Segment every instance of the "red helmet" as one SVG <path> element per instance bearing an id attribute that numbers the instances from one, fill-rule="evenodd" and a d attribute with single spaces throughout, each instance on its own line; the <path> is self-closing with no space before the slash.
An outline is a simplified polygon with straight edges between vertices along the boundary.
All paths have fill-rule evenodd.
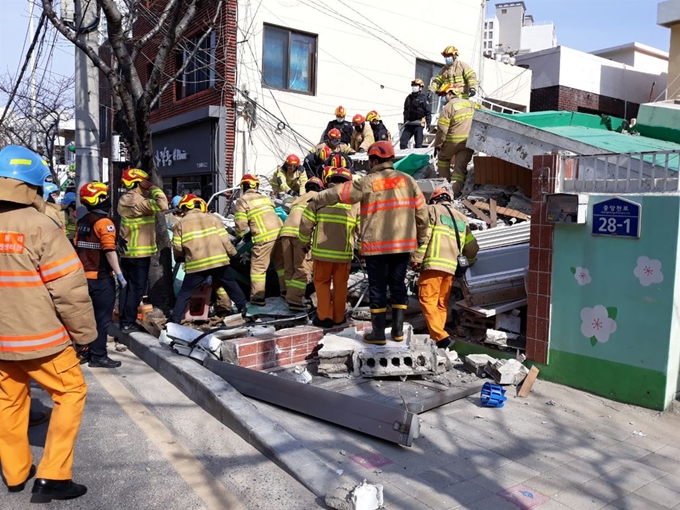
<path id="1" fill-rule="evenodd" d="M 370 146 L 368 150 L 368 154 L 369 158 L 373 156 L 383 159 L 390 159 L 395 157 L 394 147 L 392 146 L 391 142 L 387 141 L 379 141 L 374 143 Z"/>
<path id="2" fill-rule="evenodd" d="M 129 168 L 124 170 L 122 174 L 121 180 L 125 188 L 132 188 L 135 183 L 138 183 L 149 179 L 149 175 L 144 171 L 140 169 L 134 168 Z"/>
<path id="3" fill-rule="evenodd" d="M 352 174 L 348 169 L 344 168 L 335 168 L 331 175 L 330 174 L 329 179 L 333 180 L 337 179 L 341 179 L 344 181 L 352 181 Z"/>
<path id="4" fill-rule="evenodd" d="M 292 166 L 299 166 L 300 164 L 300 159 L 297 155 L 293 154 L 290 155 L 286 157 L 286 163 Z"/>
<path id="5" fill-rule="evenodd" d="M 243 189 L 244 185 L 247 184 L 252 188 L 258 187 L 260 185 L 260 181 L 254 176 L 250 174 L 245 174 L 242 178 L 239 184 L 239 186 Z"/>
<path id="6" fill-rule="evenodd" d="M 86 206 L 95 206 L 108 197 L 108 186 L 102 182 L 93 181 L 82 186 L 79 192 L 80 202 Z"/>
<path id="7" fill-rule="evenodd" d="M 430 203 L 434 203 L 438 202 L 442 200 L 452 201 L 452 197 L 450 191 L 445 188 L 438 188 L 433 191 L 430 198 Z"/>
<path id="8" fill-rule="evenodd" d="M 328 180 L 333 173 L 335 169 L 333 166 L 325 166 L 322 173 L 323 182 L 328 184 Z"/>
<path id="9" fill-rule="evenodd" d="M 333 128 L 328 132 L 328 136 L 329 140 L 334 141 L 340 141 L 342 137 L 341 131 L 336 128 Z"/>
<path id="10" fill-rule="evenodd" d="M 362 124 L 364 123 L 366 119 L 361 115 L 359 114 L 357 114 L 353 117 L 352 122 L 354 124 Z"/>
<path id="11" fill-rule="evenodd" d="M 346 115 L 346 110 L 343 106 L 339 106 L 335 109 L 335 113 L 336 117 L 345 117 Z"/>
<path id="12" fill-rule="evenodd" d="M 381 120 L 380 116 L 377 111 L 373 110 L 366 115 L 366 119 L 369 123 L 373 121 L 374 120 L 379 121 Z"/>
<path id="13" fill-rule="evenodd" d="M 207 212 L 207 205 L 205 201 L 201 198 L 194 194 L 190 194 L 184 195 L 180 200 L 178 206 L 179 209 L 183 209 L 192 210 L 198 208 L 202 212 Z"/>
<path id="14" fill-rule="evenodd" d="M 461 95 L 461 91 L 459 87 L 455 84 L 452 84 L 448 83 L 450 84 L 445 84 L 441 86 L 437 93 L 440 96 L 444 96 L 448 93 L 450 92 L 456 96 L 460 96 Z"/>
<path id="15" fill-rule="evenodd" d="M 332 154 L 330 158 L 329 165 L 333 167 L 346 167 L 348 166 L 347 159 L 343 154 L 335 153 L 336 154 Z"/>
<path id="16" fill-rule="evenodd" d="M 312 184 L 316 184 L 322 191 L 325 187 L 323 181 L 319 178 L 315 176 L 312 176 L 305 184 L 305 190 L 309 192 L 308 186 Z"/>
<path id="17" fill-rule="evenodd" d="M 325 146 L 317 150 L 317 155 L 320 161 L 324 161 L 329 158 L 332 153 L 332 151 L 329 147 Z"/>

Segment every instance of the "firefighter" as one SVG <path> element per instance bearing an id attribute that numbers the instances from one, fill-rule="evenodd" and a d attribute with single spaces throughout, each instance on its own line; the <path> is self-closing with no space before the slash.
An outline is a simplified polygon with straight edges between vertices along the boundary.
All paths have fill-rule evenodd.
<path id="1" fill-rule="evenodd" d="M 350 146 L 352 151 L 362 153 L 367 151 L 370 146 L 374 143 L 373 132 L 370 126 L 366 125 L 366 120 L 361 114 L 356 114 L 352 120 L 353 130 Z"/>
<path id="2" fill-rule="evenodd" d="M 321 178 L 323 173 L 324 163 L 333 153 L 331 148 L 326 145 L 320 146 L 322 147 L 316 146 L 305 159 L 304 163 L 304 167 L 308 178 L 315 177 Z"/>
<path id="3" fill-rule="evenodd" d="M 66 227 L 66 234 L 69 240 L 73 243 L 75 238 L 77 221 L 76 216 L 76 194 L 73 192 L 66 192 L 62 200 L 62 204 L 66 220 L 65 229 Z"/>
<path id="4" fill-rule="evenodd" d="M 382 121 L 380 116 L 377 111 L 373 110 L 366 115 L 366 120 L 369 124 L 373 133 L 374 141 L 379 141 L 384 140 L 391 141 L 391 134 Z"/>
<path id="5" fill-rule="evenodd" d="M 470 264 L 474 264 L 479 247 L 467 223 L 467 219 L 463 214 L 451 207 L 452 197 L 448 189 L 440 188 L 432 193 L 428 209 L 429 221 L 426 240 L 412 257 L 412 267 L 420 272 L 418 283 L 418 296 L 431 338 L 436 342 L 438 348 L 448 348 L 453 341 L 444 329 L 447 319 L 448 305 L 457 264 L 458 257 L 462 252 Z"/>
<path id="6" fill-rule="evenodd" d="M 416 78 L 411 83 L 411 88 L 412 92 L 406 98 L 404 104 L 403 119 L 404 123 L 400 141 L 400 149 L 406 149 L 412 136 L 414 139 L 414 148 L 421 148 L 423 143 L 423 135 L 425 126 L 430 130 L 431 122 L 431 107 L 428 95 L 423 92 L 424 84 L 423 80 Z"/>
<path id="7" fill-rule="evenodd" d="M 116 248 L 116 230 L 114 224 L 110 218 L 111 202 L 107 185 L 94 181 L 82 186 L 79 193 L 81 204 L 85 206 L 88 212 L 77 223 L 75 242 L 76 252 L 83 265 L 88 285 L 88 290 L 94 309 L 97 331 L 97 338 L 81 356 L 83 362 L 88 361 L 90 367 L 116 368 L 121 366 L 121 362 L 113 360 L 107 355 L 107 337 L 116 298 L 116 286 L 112 273 L 119 283 L 122 291 L 127 285 L 119 264 Z"/>
<path id="8" fill-rule="evenodd" d="M 32 491 L 36 502 L 76 498 L 86 493 L 87 487 L 72 482 L 74 446 L 84 407 L 87 388 L 73 344 L 86 345 L 94 341 L 97 335 L 94 315 L 81 262 L 61 229 L 37 209 L 43 201 L 41 189 L 50 170 L 39 155 L 23 147 L 11 145 L 0 150 L 0 296 L 2 307 L 2 327 L 0 331 L 0 454 L 3 478 L 10 492 L 21 492 L 32 477 L 36 476 Z M 54 403 L 42 458 L 37 470 L 34 466 L 28 434 L 31 378 L 49 393 Z"/>
<path id="9" fill-rule="evenodd" d="M 371 145 L 368 150 L 369 168 L 368 174 L 360 180 L 350 181 L 319 194 L 312 201 L 316 210 L 324 206 L 340 203 L 347 204 L 361 203 L 360 234 L 361 243 L 360 252 L 365 259 L 369 281 L 369 297 L 373 329 L 371 333 L 364 335 L 364 342 L 379 345 L 386 344 L 385 331 L 387 304 L 387 290 L 389 286 L 392 306 L 392 340 L 403 341 L 403 324 L 407 301 L 405 278 L 410 256 L 425 238 L 428 224 L 427 207 L 422 193 L 414 179 L 406 174 L 393 169 L 395 154 L 391 142 L 381 141 Z"/>
<path id="10" fill-rule="evenodd" d="M 185 276 L 174 307 L 170 321 L 179 324 L 184 317 L 193 293 L 204 285 L 209 276 L 222 287 L 244 317 L 246 313 L 247 299 L 234 278 L 229 267 L 230 262 L 229 258 L 237 256 L 237 251 L 229 240 L 229 236 L 220 219 L 216 216 L 208 213 L 206 202 L 194 194 L 187 194 L 179 201 L 179 207 L 182 217 L 173 228 L 173 252 L 176 261 L 184 263 Z"/>
<path id="11" fill-rule="evenodd" d="M 430 85 L 429 90 L 436 93 L 445 85 L 454 85 L 461 89 L 462 96 L 467 99 L 476 95 L 477 85 L 477 79 L 475 71 L 466 63 L 458 59 L 459 51 L 455 46 L 447 46 L 442 53 L 445 59 L 445 65 L 440 72 L 432 81 Z"/>
<path id="12" fill-rule="evenodd" d="M 324 143 L 328 136 L 329 132 L 333 129 L 337 129 L 341 134 L 341 142 L 348 145 L 350 143 L 352 132 L 352 127 L 351 123 L 345 120 L 346 114 L 346 109 L 342 106 L 338 106 L 335 110 L 335 119 L 330 121 L 329 122 L 321 137 L 320 142 Z"/>
<path id="13" fill-rule="evenodd" d="M 304 189 L 304 185 L 307 180 L 307 176 L 301 164 L 300 158 L 294 154 L 290 154 L 286 159 L 284 163 L 278 167 L 276 172 L 272 181 L 273 194 L 281 199 L 286 194 L 300 195 L 302 189 Z"/>
<path id="14" fill-rule="evenodd" d="M 293 202 L 290 213 L 281 230 L 279 240 L 283 257 L 284 267 L 284 278 L 286 289 L 286 300 L 290 309 L 294 311 L 302 311 L 306 310 L 303 302 L 312 267 L 311 258 L 304 250 L 303 244 L 299 241 L 298 237 L 300 222 L 309 200 L 318 194 L 324 187 L 323 183 L 318 177 L 311 177 L 305 185 L 305 193 Z"/>
<path id="15" fill-rule="evenodd" d="M 155 221 L 155 214 L 168 209 L 168 201 L 162 190 L 152 184 L 147 173 L 140 169 L 129 168 L 123 171 L 121 181 L 127 191 L 119 198 L 118 211 L 120 218 L 120 236 L 127 245 L 121 259 L 121 268 L 128 286 L 120 292 L 120 325 L 123 333 L 127 333 L 135 328 L 138 307 L 147 288 L 151 257 L 157 252 Z"/>
<path id="16" fill-rule="evenodd" d="M 45 201 L 45 206 L 44 213 L 56 223 L 63 232 L 66 232 L 66 217 L 62 207 L 58 202 L 60 193 L 58 187 L 51 182 L 45 182 L 43 186 L 43 198 Z"/>
<path id="17" fill-rule="evenodd" d="M 246 173 L 239 184 L 243 194 L 235 203 L 235 229 L 237 237 L 244 237 L 249 231 L 254 245 L 251 252 L 250 269 L 251 288 L 250 303 L 261 306 L 266 304 L 265 297 L 266 273 L 271 261 L 272 255 L 282 224 L 281 220 L 275 211 L 274 205 L 268 197 L 264 196 L 258 191 L 260 182 L 255 176 Z"/>
<path id="18" fill-rule="evenodd" d="M 359 220 L 359 204 L 352 205 L 341 203 L 317 208 L 312 201 L 305 209 L 300 223 L 299 240 L 307 251 L 311 248 L 311 256 L 313 260 L 313 277 L 317 298 L 317 316 L 312 320 L 315 326 L 327 328 L 344 323 L 347 297 L 347 287 L 354 247 L 355 233 Z M 352 180 L 352 175 L 347 168 L 327 167 L 324 173 L 326 185 L 330 188 L 341 185 Z"/>
<path id="19" fill-rule="evenodd" d="M 453 85 L 445 85 L 439 90 L 439 95 L 445 97 L 446 104 L 439 117 L 437 125 L 437 133 L 433 145 L 438 156 L 438 161 L 437 165 L 440 176 L 448 180 L 452 180 L 452 187 L 455 199 L 460 196 L 467 176 L 467 166 L 475 152 L 465 146 L 468 138 L 475 109 L 473 104 L 469 100 L 460 98 L 460 89 Z M 453 158 L 455 159 L 453 177 L 450 169 Z"/>

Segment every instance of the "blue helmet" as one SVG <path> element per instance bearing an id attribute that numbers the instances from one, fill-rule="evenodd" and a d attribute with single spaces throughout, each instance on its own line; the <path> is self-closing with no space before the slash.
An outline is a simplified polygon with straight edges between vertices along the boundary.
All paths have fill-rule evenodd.
<path id="1" fill-rule="evenodd" d="M 61 204 L 67 207 L 72 204 L 76 204 L 76 194 L 73 192 L 68 192 L 64 194 Z"/>
<path id="2" fill-rule="evenodd" d="M 45 182 L 43 186 L 43 199 L 47 200 L 52 193 L 58 193 L 59 189 L 54 183 L 50 182 Z"/>
<path id="3" fill-rule="evenodd" d="M 18 180 L 31 185 L 42 187 L 45 181 L 50 175 L 49 167 L 45 161 L 36 153 L 24 147 L 13 145 L 9 145 L 0 150 L 0 177 L 4 177 Z"/>
<path id="4" fill-rule="evenodd" d="M 174 196 L 171 202 L 172 207 L 177 208 L 182 197 L 178 195 L 176 196 Z"/>

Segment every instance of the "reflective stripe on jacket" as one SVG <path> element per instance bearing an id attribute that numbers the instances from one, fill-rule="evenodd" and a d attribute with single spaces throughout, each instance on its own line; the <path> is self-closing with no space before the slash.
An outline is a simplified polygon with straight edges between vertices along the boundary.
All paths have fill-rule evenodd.
<path id="1" fill-rule="evenodd" d="M 121 257 L 135 258 L 152 256 L 157 252 L 155 222 L 155 214 L 168 209 L 167 199 L 162 191 L 156 187 L 152 187 L 150 193 L 150 198 L 146 198 L 135 190 L 128 191 L 119 199 L 118 212 L 121 217 L 120 224 L 120 235 L 127 243 L 127 249 Z"/>
<path id="2" fill-rule="evenodd" d="M 319 193 L 315 191 L 310 191 L 297 198 L 293 203 L 289 214 L 280 231 L 280 237 L 298 237 L 298 232 L 303 213 L 307 207 L 309 200 Z"/>
<path id="3" fill-rule="evenodd" d="M 192 273 L 229 265 L 229 256 L 236 256 L 236 250 L 230 241 L 228 234 L 222 222 L 217 216 L 196 209 L 188 211 L 174 226 L 172 243 L 175 260 L 184 262 L 186 274 Z"/>
<path id="4" fill-rule="evenodd" d="M 338 204 L 322 207 L 318 209 L 312 201 L 304 210 L 300 224 L 299 234 L 298 238 L 303 245 L 307 246 L 311 245 L 311 253 L 314 260 L 343 263 L 351 261 L 353 255 L 355 234 L 356 229 L 359 223 L 359 208 L 358 204 L 351 205 L 347 204 Z"/>
<path id="5" fill-rule="evenodd" d="M 463 99 L 455 98 L 446 104 L 440 114 L 437 125 L 437 132 L 433 146 L 438 147 L 445 143 L 458 143 L 466 141 L 469 136 L 475 109 L 473 104 L 469 100 Z"/>
<path id="6" fill-rule="evenodd" d="M 277 194 L 282 192 L 285 193 L 292 191 L 299 194 L 304 192 L 304 186 L 308 179 L 307 175 L 302 166 L 298 166 L 292 173 L 288 173 L 283 166 L 278 167 L 271 184 L 272 184 L 273 193 Z"/>
<path id="7" fill-rule="evenodd" d="M 244 236 L 249 229 L 252 235 L 252 241 L 256 244 L 261 244 L 273 241 L 278 237 L 282 224 L 281 220 L 274 210 L 274 205 L 272 201 L 255 190 L 249 189 L 236 201 L 234 218 L 235 224 L 235 229 L 237 236 Z"/>
<path id="8" fill-rule="evenodd" d="M 429 90 L 436 93 L 444 84 L 452 84 L 460 87 L 464 85 L 464 95 L 468 93 L 470 89 L 477 89 L 477 79 L 475 71 L 466 63 L 458 59 L 451 64 L 443 67 L 439 75 L 435 77 L 430 85 Z"/>

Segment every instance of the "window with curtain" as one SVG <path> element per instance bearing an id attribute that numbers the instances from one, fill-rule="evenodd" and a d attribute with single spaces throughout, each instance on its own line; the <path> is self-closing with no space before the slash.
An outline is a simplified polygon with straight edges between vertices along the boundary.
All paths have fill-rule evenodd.
<path id="1" fill-rule="evenodd" d="M 268 87 L 302 93 L 315 94 L 316 74 L 316 46 L 317 36 L 294 31 L 281 27 L 265 24 L 264 29 L 262 79 L 263 85 Z"/>
<path id="2" fill-rule="evenodd" d="M 180 69 L 186 65 L 183 72 L 175 83 L 176 99 L 182 99 L 190 96 L 214 86 L 215 82 L 215 46 L 216 40 L 214 31 L 202 40 L 202 35 L 198 35 L 189 39 L 184 46 L 176 55 L 176 69 Z"/>

